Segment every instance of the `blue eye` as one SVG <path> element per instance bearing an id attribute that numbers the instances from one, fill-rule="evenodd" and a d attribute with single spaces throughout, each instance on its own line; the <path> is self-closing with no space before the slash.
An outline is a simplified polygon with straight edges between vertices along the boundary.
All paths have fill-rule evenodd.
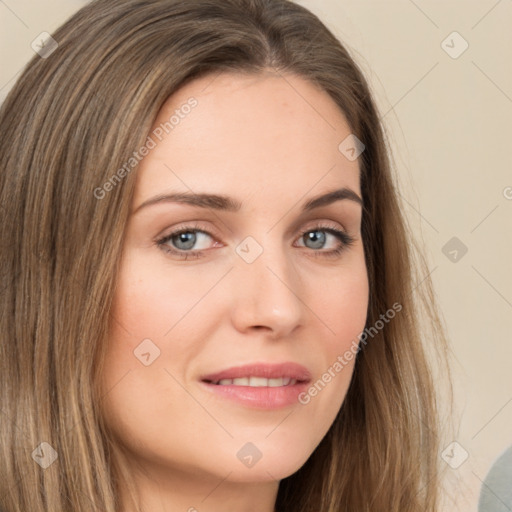
<path id="1" fill-rule="evenodd" d="M 187 251 L 192 249 L 196 244 L 201 237 L 200 235 L 210 236 L 206 233 L 198 230 L 190 230 L 188 231 L 182 231 L 171 235 L 169 241 L 172 241 L 174 246 L 178 249 L 182 251 Z"/>
<path id="2" fill-rule="evenodd" d="M 305 230 L 301 234 L 301 240 L 304 240 L 304 243 L 307 247 L 315 250 L 324 248 L 324 246 L 328 241 L 330 236 L 337 239 L 338 243 L 335 249 L 327 251 L 322 251 L 322 254 L 326 255 L 331 254 L 340 254 L 342 250 L 353 243 L 354 239 L 344 232 L 330 227 L 324 227 L 318 226 L 317 228 Z M 311 242 L 310 246 L 306 245 L 307 242 Z"/>
<path id="3" fill-rule="evenodd" d="M 214 239 L 212 235 L 195 224 L 194 226 L 182 226 L 156 242 L 159 247 L 164 251 L 185 260 L 189 258 L 199 258 L 205 256 L 204 251 L 209 245 L 207 238 Z M 299 239 L 304 243 L 303 247 L 309 248 L 315 256 L 335 257 L 341 254 L 344 250 L 355 242 L 355 239 L 343 231 L 330 226 L 318 226 L 305 230 L 300 233 Z M 322 250 L 329 241 L 329 237 L 334 238 L 335 248 L 327 250 Z M 193 249 L 201 240 L 205 246 Z"/>

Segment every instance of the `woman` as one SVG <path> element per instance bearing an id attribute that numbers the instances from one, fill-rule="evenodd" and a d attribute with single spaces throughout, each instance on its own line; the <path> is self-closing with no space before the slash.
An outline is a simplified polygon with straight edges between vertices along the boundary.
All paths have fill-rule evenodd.
<path id="1" fill-rule="evenodd" d="M 2 301 L 2 421 L 1 504 L 3 511 L 254 511 L 263 512 L 432 511 L 440 507 L 439 429 L 433 380 L 421 339 L 443 355 L 446 348 L 424 263 L 414 268 L 409 239 L 393 183 L 380 120 L 364 77 L 345 49 L 312 13 L 285 0 L 97 0 L 83 8 L 53 34 L 44 51 L 31 61 L 1 107 Z M 419 313 L 424 313 L 432 329 L 419 328 Z"/>

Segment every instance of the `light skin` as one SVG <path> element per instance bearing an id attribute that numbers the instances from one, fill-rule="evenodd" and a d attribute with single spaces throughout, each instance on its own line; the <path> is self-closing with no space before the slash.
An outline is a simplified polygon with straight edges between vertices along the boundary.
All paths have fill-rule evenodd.
<path id="1" fill-rule="evenodd" d="M 368 281 L 360 229 L 362 208 L 357 200 L 346 198 L 303 212 L 303 203 L 328 192 L 345 188 L 360 197 L 359 160 L 349 161 L 337 148 L 351 131 L 343 114 L 327 93 L 302 78 L 290 74 L 282 75 L 269 71 L 254 75 L 227 73 L 195 79 L 168 99 L 155 123 L 156 127 L 193 96 L 198 103 L 140 163 L 121 264 L 102 386 L 107 394 L 103 402 L 107 423 L 126 450 L 145 511 L 158 512 L 273 512 L 280 480 L 299 470 L 331 427 L 346 394 L 353 370 L 353 360 L 305 406 L 297 401 L 282 408 L 264 410 L 234 402 L 205 390 L 199 377 L 230 367 L 251 363 L 294 361 L 307 367 L 316 382 L 364 329 L 368 300 Z M 230 211 L 165 201 L 139 207 L 154 197 L 176 192 L 227 195 L 241 204 L 239 211 Z M 146 367 L 133 353 L 145 338 L 159 348 L 161 354 Z M 235 249 L 250 235 L 263 251 L 251 264 L 244 260 Z M 243 464 L 236 455 L 247 442 L 254 444 L 263 456 L 251 468 Z M 347 246 L 324 227 L 346 232 L 354 241 Z M 192 242 L 167 237 L 173 231 L 192 231 Z M 123 512 L 133 512 L 123 489 Z M 180 254 L 165 252 L 164 246 Z M 338 255 L 331 251 L 343 247 Z M 198 259 L 189 255 L 200 252 Z"/>

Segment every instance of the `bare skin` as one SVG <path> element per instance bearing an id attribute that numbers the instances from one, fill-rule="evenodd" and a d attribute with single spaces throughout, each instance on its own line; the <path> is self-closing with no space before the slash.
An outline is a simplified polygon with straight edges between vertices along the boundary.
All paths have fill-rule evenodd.
<path id="1" fill-rule="evenodd" d="M 257 75 L 225 74 L 207 76 L 187 84 L 168 100 L 155 123 L 156 128 L 192 96 L 198 103 L 149 153 L 140 164 L 115 299 L 104 379 L 106 420 L 127 452 L 146 512 L 273 512 L 280 480 L 300 469 L 330 428 L 346 395 L 353 370 L 353 359 L 307 404 L 298 401 L 279 407 L 260 408 L 224 397 L 201 381 L 204 375 L 244 364 L 294 362 L 303 365 L 311 373 L 311 386 L 353 343 L 364 328 L 368 301 L 368 281 L 360 230 L 362 209 L 356 199 L 344 199 L 304 212 L 301 205 L 314 197 L 345 187 L 361 197 L 358 160 L 349 161 L 337 147 L 351 132 L 344 116 L 328 94 L 301 78 L 268 72 Z M 150 199 L 173 192 L 218 194 L 231 197 L 242 205 L 236 212 L 166 201 L 141 206 Z M 144 351 L 146 359 L 153 359 L 158 346 L 159 356 L 146 366 L 133 353 L 147 339 Z M 325 228 L 346 232 L 354 241 L 347 245 Z M 123 489 L 123 512 L 134 512 Z M 243 446 L 258 461 L 249 468 Z M 169 238 L 174 230 L 190 234 Z M 259 252 L 253 262 L 246 261 Z"/>

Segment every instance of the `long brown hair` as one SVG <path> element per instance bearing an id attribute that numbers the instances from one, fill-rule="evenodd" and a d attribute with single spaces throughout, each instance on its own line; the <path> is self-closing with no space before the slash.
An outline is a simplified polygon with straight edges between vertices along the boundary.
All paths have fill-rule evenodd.
<path id="1" fill-rule="evenodd" d="M 381 122 L 365 78 L 346 49 L 311 12 L 287 0 L 97 0 L 82 8 L 54 33 L 46 54 L 33 57 L 0 108 L 1 308 L 0 376 L 1 382 L 0 502 L 3 512 L 119 511 L 119 479 L 129 478 L 129 471 L 116 456 L 117 449 L 102 421 L 100 402 L 106 392 L 98 386 L 103 351 L 112 317 L 110 312 L 136 172 L 126 172 L 102 199 L 96 191 L 109 181 L 145 142 L 161 106 L 180 86 L 199 76 L 227 71 L 257 73 L 270 67 L 280 73 L 294 73 L 318 85 L 330 95 L 344 113 L 353 133 L 366 145 L 360 157 L 361 188 L 365 205 L 362 230 L 370 287 L 367 327 L 373 326 L 396 302 L 402 310 L 370 339 L 357 356 L 351 387 L 331 428 L 302 469 L 280 482 L 276 507 L 279 512 L 434 512 L 439 505 L 439 424 L 435 390 L 424 342 L 444 356 L 446 345 L 427 270 L 422 258 L 414 264 L 414 250 L 401 209 Z M 59 457 L 45 468 L 35 460 L 53 456 Z"/>

